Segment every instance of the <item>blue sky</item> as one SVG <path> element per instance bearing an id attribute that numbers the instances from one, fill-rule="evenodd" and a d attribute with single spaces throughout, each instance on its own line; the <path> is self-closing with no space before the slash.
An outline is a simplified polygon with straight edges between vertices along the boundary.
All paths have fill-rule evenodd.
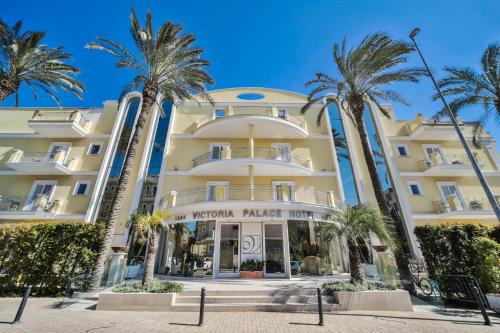
<path id="1" fill-rule="evenodd" d="M 112 56 L 101 52 L 87 50 L 82 47 L 96 36 L 106 36 L 131 47 L 128 34 L 128 17 L 131 6 L 135 7 L 141 19 L 148 8 L 152 8 L 155 25 L 168 20 L 183 24 L 186 30 L 197 35 L 197 44 L 207 50 L 205 55 L 212 63 L 210 72 L 217 82 L 213 89 L 240 86 L 259 86 L 283 89 L 306 93 L 304 84 L 317 70 L 332 72 L 331 44 L 345 36 L 352 42 L 357 42 L 366 34 L 378 31 L 387 32 L 398 38 L 405 38 L 414 26 L 422 28 L 419 41 L 432 67 L 438 75 L 445 64 L 478 67 L 480 56 L 489 43 L 500 40 L 500 0 L 468 1 L 464 0 L 378 1 L 348 1 L 328 0 L 302 1 L 296 0 L 206 1 L 137 1 L 23 1 L 5 1 L 0 8 L 0 17 L 11 24 L 22 18 L 26 29 L 47 31 L 46 43 L 51 46 L 64 45 L 66 51 L 74 55 L 72 63 L 83 70 L 79 77 L 87 89 L 83 100 L 61 93 L 64 106 L 100 106 L 104 100 L 117 99 L 122 88 L 132 76 L 127 70 L 114 68 Z M 440 106 L 429 100 L 434 88 L 426 78 L 421 84 L 402 84 L 394 87 L 412 102 L 412 106 L 395 105 L 398 118 L 413 118 L 418 111 L 431 116 Z M 25 86 L 20 95 L 20 106 L 45 106 L 54 104 L 47 96 L 40 96 L 36 101 Z M 500 140 L 498 125 L 492 120 L 486 127 Z M 464 119 L 471 119 L 480 111 L 476 108 L 470 110 Z M 412 57 L 412 64 L 420 64 L 415 53 Z M 3 104 L 12 106 L 12 99 Z"/>

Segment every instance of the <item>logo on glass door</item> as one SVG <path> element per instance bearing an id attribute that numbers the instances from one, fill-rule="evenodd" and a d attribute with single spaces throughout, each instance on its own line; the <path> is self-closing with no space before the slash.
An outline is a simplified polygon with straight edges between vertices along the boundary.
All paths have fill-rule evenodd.
<path id="1" fill-rule="evenodd" d="M 260 254 L 261 252 L 261 246 L 262 240 L 260 235 L 244 235 L 242 239 L 242 254 Z"/>

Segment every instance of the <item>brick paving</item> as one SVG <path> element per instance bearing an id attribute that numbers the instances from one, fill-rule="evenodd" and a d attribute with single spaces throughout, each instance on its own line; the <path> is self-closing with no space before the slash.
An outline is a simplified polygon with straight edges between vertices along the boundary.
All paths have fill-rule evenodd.
<path id="1" fill-rule="evenodd" d="M 212 332 L 216 333 L 233 332 L 251 333 L 256 332 L 271 332 L 275 333 L 286 332 L 338 332 L 353 333 L 372 332 L 376 333 L 407 332 L 437 333 L 446 332 L 460 333 L 491 332 L 500 333 L 500 318 L 491 316 L 494 326 L 490 327 L 483 325 L 481 316 L 476 312 L 451 310 L 441 313 L 431 312 L 429 307 L 417 307 L 417 312 L 340 312 L 333 314 L 325 314 L 325 327 L 316 326 L 318 318 L 316 314 L 245 312 L 221 313 L 205 313 L 205 326 L 200 328 L 195 325 L 198 319 L 198 313 L 150 312 L 119 312 L 86 310 L 76 307 L 62 309 L 54 308 L 58 300 L 49 298 L 33 298 L 28 301 L 21 324 L 13 325 L 8 324 L 14 317 L 20 298 L 0 298 L 0 332 L 69 332 L 73 333 L 86 332 L 90 333 L 111 332 Z"/>

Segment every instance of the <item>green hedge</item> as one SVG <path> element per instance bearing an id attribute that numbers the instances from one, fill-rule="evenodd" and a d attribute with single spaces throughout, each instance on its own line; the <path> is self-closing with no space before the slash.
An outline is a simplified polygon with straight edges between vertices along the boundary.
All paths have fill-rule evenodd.
<path id="1" fill-rule="evenodd" d="M 153 279 L 148 281 L 143 285 L 139 282 L 140 283 L 132 283 L 130 284 L 124 283 L 114 286 L 112 290 L 115 293 L 180 293 L 183 289 L 183 285 L 177 282 L 163 281 L 157 279 Z"/>
<path id="2" fill-rule="evenodd" d="M 421 226 L 415 228 L 415 233 L 419 241 L 422 253 L 425 259 L 430 276 L 463 274 L 468 275 L 472 275 L 478 279 L 483 291 L 488 292 L 500 292 L 498 282 L 490 279 L 496 279 L 496 272 L 500 267 L 498 267 L 499 262 L 492 259 L 490 251 L 494 248 L 496 243 L 489 238 L 492 234 L 492 229 L 484 225 L 470 224 L 459 224 L 455 225 Z"/>
<path id="3" fill-rule="evenodd" d="M 104 227 L 100 224 L 50 222 L 48 223 L 9 225 L 0 226 L 0 272 L 6 276 L 0 276 L 0 296 L 8 296 L 21 295 L 25 284 L 33 284 L 33 296 L 54 296 L 62 294 L 67 279 L 82 274 L 90 275 L 93 269 L 99 248 L 104 235 Z"/>

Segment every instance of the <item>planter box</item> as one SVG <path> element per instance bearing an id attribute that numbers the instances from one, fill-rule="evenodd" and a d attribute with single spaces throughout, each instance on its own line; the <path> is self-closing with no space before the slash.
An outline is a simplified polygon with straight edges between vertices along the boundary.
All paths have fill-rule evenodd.
<path id="1" fill-rule="evenodd" d="M 340 304 L 341 310 L 355 310 L 378 311 L 413 311 L 413 308 L 410 297 L 408 292 L 404 290 L 397 290 L 393 291 L 373 291 L 351 292 L 334 292 L 334 299 Z"/>
<path id="2" fill-rule="evenodd" d="M 175 300 L 175 293 L 104 293 L 99 295 L 99 298 L 96 309 L 104 311 L 170 311 Z"/>
<path id="3" fill-rule="evenodd" d="M 263 272 L 261 271 L 240 271 L 240 278 L 243 279 L 262 279 L 263 277 Z"/>

